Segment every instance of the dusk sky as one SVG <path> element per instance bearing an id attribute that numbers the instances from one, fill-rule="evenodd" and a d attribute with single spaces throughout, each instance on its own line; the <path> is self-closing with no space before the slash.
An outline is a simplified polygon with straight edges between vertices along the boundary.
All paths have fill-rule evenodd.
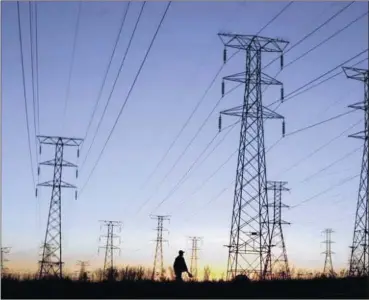
<path id="1" fill-rule="evenodd" d="M 63 190 L 62 206 L 63 254 L 67 270 L 73 270 L 77 260 L 89 260 L 92 268 L 103 266 L 103 252 L 98 255 L 99 235 L 106 233 L 100 229 L 99 219 L 123 221 L 121 255 L 115 259 L 119 265 L 152 265 L 155 246 L 155 220 L 150 219 L 149 214 L 170 214 L 172 221 L 165 223 L 169 244 L 164 246 L 165 266 L 171 266 L 179 248 L 185 250 L 188 262 L 190 256 L 188 236 L 203 236 L 199 266 L 209 265 L 218 272 L 225 272 L 232 208 L 237 155 L 233 155 L 220 171 L 195 193 L 196 189 L 236 151 L 239 141 L 239 123 L 232 129 L 225 139 L 206 160 L 190 172 L 187 180 L 162 205 L 157 208 L 217 133 L 219 111 L 242 104 L 242 88 L 238 88 L 223 99 L 188 150 L 162 184 L 158 187 L 211 111 L 221 96 L 221 77 L 244 71 L 244 52 L 240 52 L 226 64 L 186 128 L 155 174 L 145 183 L 195 107 L 223 63 L 223 46 L 217 34 L 222 31 L 254 35 L 285 6 L 287 2 L 228 2 L 173 2 L 169 10 L 117 125 L 89 181 L 78 199 L 74 200 L 74 192 Z M 291 191 L 283 193 L 283 202 L 292 208 L 283 211 L 283 218 L 292 225 L 283 226 L 289 262 L 298 268 L 323 269 L 324 260 L 323 229 L 333 228 L 333 264 L 336 269 L 347 267 L 354 223 L 359 176 L 344 184 L 338 183 L 360 173 L 363 141 L 346 137 L 363 129 L 363 115 L 360 110 L 321 125 L 286 137 L 267 153 L 267 180 L 287 181 Z M 84 138 L 127 3 L 123 2 L 82 2 L 66 116 L 64 112 L 79 2 L 37 2 L 38 23 L 40 134 L 68 136 Z M 32 181 L 24 102 L 17 11 L 17 2 L 1 1 L 2 89 L 2 246 L 12 246 L 8 266 L 18 270 L 36 270 L 40 245 L 44 240 L 51 189 L 39 187 L 39 197 L 35 199 L 35 188 Z M 356 2 L 285 55 L 285 68 L 276 78 L 283 83 L 286 95 L 368 48 L 368 14 L 363 17 L 325 43 L 290 65 L 293 60 L 368 11 L 368 2 Z M 99 132 L 77 180 L 71 170 L 66 171 L 63 180 L 78 186 L 79 190 L 84 186 L 122 106 L 168 2 L 147 2 L 142 16 Z M 295 97 L 278 107 L 277 112 L 286 118 L 286 134 L 350 110 L 347 105 L 364 100 L 364 88 L 361 82 L 349 79 L 343 74 Z M 345 6 L 348 2 L 294 2 L 259 35 L 275 38 L 283 38 L 293 45 Z M 83 163 L 111 89 L 143 2 L 132 2 L 93 123 L 83 146 L 78 164 Z M 37 176 L 32 100 L 29 12 L 29 4 L 21 1 L 20 9 L 33 168 L 35 178 L 41 182 L 52 179 L 51 169 L 42 166 L 39 180 Z M 281 138 L 281 120 L 268 120 L 265 124 L 266 149 Z M 267 105 L 279 99 L 280 89 L 271 85 L 263 95 L 263 104 Z M 346 64 L 368 69 L 368 54 L 364 53 Z M 52 146 L 43 146 L 40 161 L 52 159 L 54 154 Z M 271 76 L 278 74 L 280 65 L 278 60 L 262 71 Z M 77 164 L 76 149 L 66 148 L 65 159 Z M 276 58 L 274 53 L 263 53 L 262 66 Z M 235 118 L 223 116 L 223 128 L 236 122 Z M 226 128 L 218 136 L 203 158 L 227 133 Z M 235 85 L 226 82 L 226 92 Z M 336 185 L 325 194 L 309 199 Z M 216 200 L 210 201 L 226 188 Z M 343 160 L 327 167 L 346 155 Z M 330 144 L 317 150 L 336 137 Z M 146 206 L 137 210 L 149 199 Z M 327 78 L 342 68 L 322 78 Z"/>

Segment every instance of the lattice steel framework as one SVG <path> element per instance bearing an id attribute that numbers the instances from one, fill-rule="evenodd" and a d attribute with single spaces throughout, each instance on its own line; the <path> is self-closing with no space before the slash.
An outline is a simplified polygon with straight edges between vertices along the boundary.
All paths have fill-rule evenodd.
<path id="1" fill-rule="evenodd" d="M 193 237 L 189 237 L 189 239 L 191 242 L 191 251 L 190 268 L 190 272 L 193 276 L 192 278 L 195 282 L 198 278 L 198 262 L 199 256 L 198 254 L 200 249 L 199 246 L 199 242 L 203 241 L 202 240 L 202 237 L 198 237 L 194 236 Z"/>
<path id="2" fill-rule="evenodd" d="M 226 61 L 226 49 L 230 48 L 245 51 L 245 71 L 223 78 L 222 87 L 222 96 L 225 90 L 224 80 L 232 81 L 244 84 L 244 95 L 242 105 L 221 112 L 219 125 L 221 129 L 221 115 L 228 115 L 241 117 L 241 125 L 238 157 L 230 236 L 227 272 L 227 278 L 230 279 L 242 274 L 252 279 L 263 279 L 269 271 L 266 261 L 270 234 L 268 226 L 268 202 L 266 188 L 266 169 L 264 139 L 264 128 L 263 124 L 265 119 L 283 119 L 282 116 L 262 105 L 261 85 L 283 85 L 279 81 L 261 72 L 261 60 L 262 52 L 282 53 L 288 42 L 278 39 L 273 39 L 259 36 L 221 33 L 219 35 L 225 47 L 224 54 L 224 61 Z M 283 64 L 283 58 L 281 54 L 281 67 Z M 281 92 L 283 101 L 283 86 Z"/>
<path id="3" fill-rule="evenodd" d="M 75 188 L 77 187 L 62 180 L 62 175 L 63 167 L 72 167 L 77 169 L 78 166 L 63 159 L 65 146 L 72 147 L 79 147 L 83 140 L 76 138 L 59 137 L 51 136 L 37 136 L 40 147 L 40 155 L 42 143 L 43 144 L 55 146 L 55 155 L 54 159 L 43 162 L 39 164 L 54 167 L 53 180 L 48 181 L 38 184 L 38 186 L 51 187 L 52 189 L 49 211 L 42 256 L 40 263 L 39 277 L 55 277 L 62 278 L 63 276 L 62 268 L 63 264 L 62 259 L 62 225 L 61 212 L 62 188 Z M 38 168 L 38 176 L 40 173 L 40 165 Z M 79 148 L 77 151 L 77 156 L 79 156 Z M 76 178 L 78 174 L 76 170 Z M 36 189 L 36 197 L 37 195 L 37 187 Z"/>
<path id="4" fill-rule="evenodd" d="M 114 233 L 115 227 L 120 234 L 122 226 L 122 222 L 119 221 L 101 220 L 101 225 L 106 226 L 107 230 L 107 235 L 101 235 L 99 240 L 101 241 L 101 238 L 105 238 L 106 240 L 105 246 L 100 246 L 98 250 L 103 249 L 105 250 L 104 264 L 103 271 L 104 275 L 107 280 L 114 280 L 116 276 L 116 270 L 114 266 L 114 251 L 119 249 L 119 254 L 121 254 L 121 248 L 115 245 L 114 244 L 115 239 L 119 238 L 119 245 L 121 242 L 121 238 Z"/>
<path id="5" fill-rule="evenodd" d="M 325 259 L 323 271 L 323 274 L 327 276 L 334 277 L 335 275 L 334 268 L 333 270 L 332 255 L 334 253 L 331 246 L 333 242 L 331 238 L 332 233 L 334 232 L 332 229 L 328 228 L 323 231 L 323 232 L 325 235 L 325 239 L 323 242 L 326 246 L 326 250 L 321 254 L 325 254 Z"/>
<path id="6" fill-rule="evenodd" d="M 87 266 L 89 266 L 89 262 L 87 261 L 83 261 L 79 260 L 78 262 L 77 260 L 77 265 L 81 267 L 80 268 L 78 276 L 78 280 L 83 281 L 87 281 L 88 279 L 88 271 L 86 269 Z"/>
<path id="7" fill-rule="evenodd" d="M 168 215 L 151 215 L 150 217 L 153 219 L 157 219 L 157 226 L 155 230 L 157 231 L 157 236 L 156 240 L 154 240 L 156 243 L 155 253 L 154 260 L 152 275 L 152 280 L 159 278 L 160 280 L 164 279 L 164 270 L 163 249 L 163 242 L 167 242 L 167 240 L 163 239 L 163 231 L 167 231 L 168 230 L 163 227 L 164 220 L 170 220 L 170 216 Z M 158 266 L 160 267 L 159 271 L 157 270 Z"/>
<path id="8" fill-rule="evenodd" d="M 269 254 L 267 257 L 267 261 L 270 265 L 269 268 L 271 272 L 271 276 L 286 279 L 290 279 L 290 271 L 288 262 L 287 253 L 283 232 L 282 225 L 291 225 L 282 219 L 282 208 L 288 208 L 288 206 L 282 203 L 282 191 L 290 191 L 286 186 L 288 182 L 278 181 L 267 181 L 267 190 L 273 191 L 273 202 L 269 203 L 269 207 L 271 207 L 272 211 L 269 215 L 270 240 L 269 247 Z"/>
<path id="9" fill-rule="evenodd" d="M 10 247 L 1 247 L 1 275 L 5 275 L 8 270 L 9 269 L 5 266 L 5 262 L 7 262 L 10 260 L 6 258 L 6 255 L 9 254 L 9 253 L 11 249 Z"/>
<path id="10" fill-rule="evenodd" d="M 364 111 L 364 130 L 349 136 L 352 137 L 362 139 L 364 140 L 364 145 L 360 178 L 355 220 L 349 267 L 349 276 L 365 276 L 369 275 L 369 254 L 368 250 L 369 236 L 369 228 L 368 191 L 369 193 L 368 172 L 369 168 L 368 165 L 369 161 L 368 156 L 369 109 L 369 70 L 345 67 L 343 69 L 348 78 L 358 80 L 364 82 L 364 101 L 348 106 L 352 108 Z"/>

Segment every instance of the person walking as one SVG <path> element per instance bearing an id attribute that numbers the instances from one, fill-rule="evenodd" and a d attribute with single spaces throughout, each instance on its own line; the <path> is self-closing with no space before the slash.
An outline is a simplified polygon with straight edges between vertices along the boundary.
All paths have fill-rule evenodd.
<path id="1" fill-rule="evenodd" d="M 182 278 L 182 274 L 183 272 L 187 273 L 190 278 L 192 278 L 192 275 L 188 270 L 184 257 L 183 258 L 184 251 L 180 250 L 179 249 L 179 254 L 175 259 L 173 267 L 175 273 L 176 279 L 176 281 L 180 282 L 184 280 Z"/>

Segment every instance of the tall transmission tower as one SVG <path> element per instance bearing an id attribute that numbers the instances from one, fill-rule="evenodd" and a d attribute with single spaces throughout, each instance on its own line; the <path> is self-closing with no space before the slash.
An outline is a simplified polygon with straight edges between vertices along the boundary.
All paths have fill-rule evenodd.
<path id="1" fill-rule="evenodd" d="M 1 274 L 3 275 L 7 272 L 8 268 L 6 268 L 5 263 L 9 261 L 10 260 L 6 258 L 6 255 L 9 254 L 11 248 L 9 247 L 1 247 Z"/>
<path id="2" fill-rule="evenodd" d="M 115 227 L 117 229 L 119 234 L 121 231 L 122 223 L 119 221 L 115 221 L 104 220 L 100 221 L 102 226 L 106 226 L 107 230 L 107 235 L 100 236 L 100 241 L 102 237 L 106 239 L 105 246 L 98 247 L 104 249 L 105 249 L 105 254 L 103 272 L 105 276 L 108 280 L 114 280 L 116 275 L 116 270 L 114 266 L 114 251 L 119 249 L 119 253 L 121 252 L 120 248 L 113 243 L 117 237 L 119 240 L 119 244 L 121 243 L 120 236 L 114 234 Z"/>
<path id="3" fill-rule="evenodd" d="M 77 165 L 64 160 L 64 147 L 78 147 L 82 144 L 83 139 L 51 136 L 37 136 L 40 148 L 40 155 L 42 144 L 51 145 L 55 146 L 55 154 L 54 159 L 46 161 L 40 163 L 40 165 L 53 166 L 53 179 L 39 184 L 37 186 L 52 187 L 50 204 L 42 257 L 40 264 L 40 268 L 39 277 L 55 277 L 62 278 L 63 274 L 62 269 L 63 264 L 62 259 L 62 235 L 61 204 L 62 196 L 61 192 L 62 188 L 75 188 L 77 187 L 62 180 L 62 175 L 63 167 L 69 167 L 76 168 L 76 177 L 78 177 Z M 38 176 L 40 173 L 40 166 L 38 166 Z M 79 155 L 79 147 L 77 152 L 77 158 Z M 75 191 L 75 196 L 77 199 L 77 191 Z M 45 245 L 49 245 L 47 250 Z M 36 197 L 37 195 L 37 187 L 36 189 Z"/>
<path id="4" fill-rule="evenodd" d="M 167 240 L 163 239 L 163 231 L 167 231 L 168 230 L 163 227 L 164 220 L 170 220 L 170 216 L 168 215 L 151 215 L 149 216 L 153 219 L 157 219 L 157 226 L 155 230 L 157 231 L 157 235 L 156 240 L 153 240 L 157 243 L 156 244 L 153 269 L 152 274 L 152 280 L 155 280 L 158 276 L 159 278 L 160 279 L 164 279 L 164 270 L 163 249 L 163 242 L 167 242 Z M 160 270 L 157 270 L 157 269 L 159 265 Z"/>
<path id="5" fill-rule="evenodd" d="M 349 276 L 365 276 L 369 275 L 369 253 L 368 249 L 369 237 L 369 216 L 368 201 L 369 185 L 368 180 L 369 160 L 368 143 L 369 121 L 369 70 L 345 67 L 343 69 L 348 78 L 358 80 L 364 82 L 364 101 L 351 105 L 348 107 L 364 111 L 364 130 L 360 132 L 350 135 L 350 137 L 362 139 L 364 140 L 364 145 L 360 179 L 356 212 L 351 250 L 349 270 Z"/>
<path id="6" fill-rule="evenodd" d="M 267 181 L 267 190 L 273 191 L 273 202 L 269 203 L 269 207 L 273 207 L 273 211 L 269 214 L 269 225 L 270 231 L 269 255 L 266 261 L 270 263 L 269 268 L 271 272 L 271 276 L 278 272 L 280 277 L 286 279 L 290 278 L 290 271 L 288 261 L 286 247 L 283 232 L 282 225 L 288 225 L 291 223 L 285 222 L 282 218 L 282 208 L 288 208 L 288 206 L 282 203 L 282 191 L 290 191 L 286 186 L 288 182 L 278 181 Z"/>
<path id="7" fill-rule="evenodd" d="M 326 244 L 326 250 L 321 254 L 325 254 L 325 259 L 323 271 L 323 274 L 334 277 L 335 275 L 333 267 L 332 258 L 332 254 L 334 254 L 334 252 L 332 252 L 331 245 L 333 242 L 331 239 L 331 235 L 333 232 L 333 230 L 329 228 L 328 228 L 323 231 L 325 235 L 325 240 L 322 242 Z"/>
<path id="8" fill-rule="evenodd" d="M 222 96 L 225 91 L 225 80 L 243 83 L 245 87 L 242 105 L 234 108 L 222 111 L 219 117 L 219 127 L 221 131 L 221 115 L 227 115 L 241 117 L 241 123 L 239 147 L 231 225 L 230 236 L 227 272 L 227 278 L 230 279 L 242 274 L 252 279 L 264 279 L 266 273 L 270 272 L 266 263 L 270 233 L 268 226 L 268 198 L 266 188 L 266 166 L 264 140 L 264 119 L 283 119 L 282 129 L 284 134 L 284 117 L 263 106 L 261 85 L 281 85 L 281 101 L 283 101 L 283 87 L 282 83 L 261 72 L 261 52 L 271 52 L 282 53 L 288 42 L 278 39 L 274 39 L 252 35 L 231 34 L 221 33 L 219 35 L 225 47 L 224 52 L 224 63 L 227 59 L 227 47 L 245 51 L 245 71 L 232 75 L 223 78 L 222 87 Z M 281 68 L 283 65 L 283 58 L 281 54 Z"/>
<path id="9" fill-rule="evenodd" d="M 199 242 L 203 241 L 201 237 L 192 236 L 194 237 L 189 237 L 190 240 L 192 245 L 191 250 L 190 270 L 190 272 L 193 276 L 193 280 L 195 280 L 195 282 L 198 278 L 198 259 L 199 259 L 198 255 L 198 251 L 200 250 L 199 246 Z"/>
<path id="10" fill-rule="evenodd" d="M 87 281 L 88 279 L 88 272 L 86 271 L 86 267 L 89 266 L 89 262 L 87 261 L 83 261 L 79 260 L 78 262 L 77 260 L 77 265 L 80 266 L 80 270 L 79 272 L 78 279 L 81 281 Z"/>

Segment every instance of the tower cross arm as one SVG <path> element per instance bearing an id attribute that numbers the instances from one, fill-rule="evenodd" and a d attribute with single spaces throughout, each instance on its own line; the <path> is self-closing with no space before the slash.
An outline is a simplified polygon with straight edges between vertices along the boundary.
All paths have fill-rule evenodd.
<path id="1" fill-rule="evenodd" d="M 369 80 L 369 71 L 368 69 L 364 69 L 349 67 L 343 67 L 343 70 L 347 78 L 353 79 L 365 82 Z"/>
<path id="2" fill-rule="evenodd" d="M 228 76 L 224 77 L 223 76 L 223 80 L 234 81 L 234 82 L 245 83 L 247 82 L 251 84 L 261 83 L 263 85 L 283 85 L 281 82 L 266 74 L 262 72 L 261 73 L 261 78 L 259 78 L 255 72 L 250 75 L 249 76 L 246 72 L 242 72 Z"/>
<path id="3" fill-rule="evenodd" d="M 250 49 L 253 50 L 259 50 L 265 52 L 282 52 L 287 46 L 289 42 L 281 39 L 276 39 L 259 36 L 251 35 L 238 34 L 228 33 L 218 33 L 218 37 L 219 36 L 224 46 L 237 49 L 244 50 Z"/>
<path id="4" fill-rule="evenodd" d="M 61 160 L 63 161 L 60 163 L 55 161 L 57 160 L 53 159 L 52 160 L 44 161 L 45 162 L 40 162 L 40 165 L 42 165 L 55 166 L 57 164 L 64 167 L 75 167 L 76 169 L 77 165 L 72 163 L 65 160 Z"/>
<path id="5" fill-rule="evenodd" d="M 353 104 L 349 105 L 348 107 L 353 109 L 362 110 L 366 110 L 366 103 L 363 101 Z"/>
<path id="6" fill-rule="evenodd" d="M 44 183 L 40 183 L 36 186 L 38 186 L 53 187 L 55 184 L 53 180 L 49 180 L 51 181 L 42 182 Z M 63 181 L 61 181 L 60 187 L 63 188 L 76 188 L 76 186 Z"/>
<path id="7" fill-rule="evenodd" d="M 243 105 L 241 105 L 233 108 L 221 111 L 220 114 L 225 115 L 241 117 L 243 116 Z M 285 118 L 281 115 L 264 106 L 263 107 L 263 113 L 262 118 L 265 119 L 283 119 Z M 255 119 L 259 117 L 259 114 L 256 107 L 252 106 L 247 112 L 247 117 L 249 117 Z"/>
<path id="8" fill-rule="evenodd" d="M 83 141 L 83 139 L 77 138 L 60 137 L 56 136 L 48 136 L 38 135 L 37 137 L 40 144 L 45 144 L 54 145 L 58 143 L 58 142 L 63 144 L 65 146 L 77 146 L 77 147 L 81 145 Z"/>
<path id="9" fill-rule="evenodd" d="M 365 130 L 363 131 L 362 131 L 349 135 L 349 137 L 354 138 L 361 139 L 365 140 L 368 134 L 366 130 Z"/>

